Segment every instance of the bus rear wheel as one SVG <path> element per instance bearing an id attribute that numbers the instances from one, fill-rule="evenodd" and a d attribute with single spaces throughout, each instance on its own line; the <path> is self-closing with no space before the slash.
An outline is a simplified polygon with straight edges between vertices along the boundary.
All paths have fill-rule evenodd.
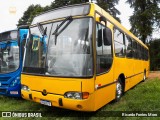
<path id="1" fill-rule="evenodd" d="M 120 78 L 119 78 L 116 85 L 116 95 L 115 102 L 118 102 L 122 96 L 123 94 L 123 86 Z"/>
<path id="2" fill-rule="evenodd" d="M 145 82 L 146 78 L 146 72 L 144 70 L 143 78 L 143 82 Z"/>

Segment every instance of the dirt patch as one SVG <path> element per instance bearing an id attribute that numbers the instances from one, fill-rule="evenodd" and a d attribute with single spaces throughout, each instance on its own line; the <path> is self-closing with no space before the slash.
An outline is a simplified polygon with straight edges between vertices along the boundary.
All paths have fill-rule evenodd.
<path id="1" fill-rule="evenodd" d="M 150 71 L 148 78 L 150 79 L 159 78 L 160 80 L 160 71 Z"/>

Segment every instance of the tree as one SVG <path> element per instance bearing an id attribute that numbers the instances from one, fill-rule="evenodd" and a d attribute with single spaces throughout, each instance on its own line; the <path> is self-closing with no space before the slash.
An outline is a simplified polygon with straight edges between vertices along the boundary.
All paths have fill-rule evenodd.
<path id="1" fill-rule="evenodd" d="M 116 19 L 120 22 L 120 19 L 116 16 L 119 15 L 120 15 L 120 11 L 119 10 L 115 8 L 116 4 L 118 4 L 119 0 L 97 0 L 99 6 L 103 8 L 103 9 L 109 13 Z"/>
<path id="2" fill-rule="evenodd" d="M 30 5 L 26 11 L 24 12 L 23 16 L 19 19 L 18 23 L 18 27 L 20 25 L 27 25 L 25 24 L 30 25 L 34 17 L 38 14 L 44 11 L 43 9 L 44 8 L 40 6 L 42 5 Z"/>
<path id="3" fill-rule="evenodd" d="M 154 28 L 155 25 L 158 25 L 160 28 L 160 24 L 157 23 L 160 21 L 160 9 L 158 5 L 158 4 L 160 1 L 160 0 L 127 0 L 126 2 L 130 4 L 130 7 L 134 9 L 134 13 L 133 14 L 130 18 L 129 20 L 131 24 L 132 28 L 131 26 L 131 31 L 138 37 L 144 42 L 142 43 L 146 43 L 146 41 L 147 37 L 152 35 Z"/>
<path id="4" fill-rule="evenodd" d="M 34 17 L 38 14 L 42 12 L 47 11 L 51 9 L 53 9 L 64 6 L 68 5 L 77 4 L 83 3 L 87 1 L 85 0 L 54 0 L 51 4 L 51 5 L 44 7 L 39 6 L 41 5 L 33 5 L 29 6 L 27 10 L 24 13 L 24 14 L 21 19 L 19 19 L 18 25 L 26 24 L 30 25 Z M 120 13 L 115 7 L 116 3 L 117 5 L 119 0 L 97 0 L 98 3 L 97 4 L 102 7 L 102 8 L 108 12 L 119 21 L 121 20 L 117 17 L 117 14 L 121 14 Z"/>
<path id="5" fill-rule="evenodd" d="M 149 46 L 150 50 L 149 48 L 150 56 L 150 69 L 152 70 L 156 70 L 160 69 L 160 61 L 159 63 L 160 59 L 160 51 L 159 53 L 160 49 L 160 39 L 155 39 L 149 42 Z"/>
<path id="6" fill-rule="evenodd" d="M 115 7 L 117 3 L 118 5 L 118 1 L 120 0 L 97 0 L 97 4 L 101 7 L 108 12 L 115 18 L 119 21 L 121 20 L 116 16 L 119 15 L 120 15 L 120 13 Z M 53 7 L 51 8 L 63 7 L 61 6 L 76 4 L 84 3 L 88 0 L 54 0 L 56 1 L 52 2 L 51 6 Z"/>

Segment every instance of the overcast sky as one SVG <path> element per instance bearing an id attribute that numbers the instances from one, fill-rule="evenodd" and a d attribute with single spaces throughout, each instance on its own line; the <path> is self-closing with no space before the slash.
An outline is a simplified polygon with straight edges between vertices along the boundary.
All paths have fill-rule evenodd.
<path id="1" fill-rule="evenodd" d="M 39 4 L 44 7 L 45 6 L 50 4 L 53 0 L 0 0 L 0 32 L 8 30 L 15 29 L 19 19 L 23 16 L 24 11 L 26 11 L 29 5 L 34 4 Z"/>
<path id="2" fill-rule="evenodd" d="M 6 31 L 8 30 L 15 29 L 19 19 L 23 16 L 24 11 L 28 8 L 29 5 L 34 4 L 39 4 L 44 7 L 44 6 L 49 5 L 50 5 L 53 0 L 0 0 L 0 32 Z M 132 15 L 133 11 L 129 6 L 129 5 L 124 2 L 127 0 L 119 0 L 119 5 L 115 7 L 121 12 L 120 18 L 123 26 L 127 28 L 128 29 L 130 29 L 130 24 L 128 20 L 130 15 Z"/>

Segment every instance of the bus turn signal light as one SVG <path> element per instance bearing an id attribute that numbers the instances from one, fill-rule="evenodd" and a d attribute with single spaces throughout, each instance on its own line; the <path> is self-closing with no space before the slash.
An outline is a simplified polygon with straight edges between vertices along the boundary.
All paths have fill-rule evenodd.
<path id="1" fill-rule="evenodd" d="M 87 92 L 83 92 L 82 94 L 82 98 L 85 99 L 87 99 L 89 97 L 89 93 Z"/>

